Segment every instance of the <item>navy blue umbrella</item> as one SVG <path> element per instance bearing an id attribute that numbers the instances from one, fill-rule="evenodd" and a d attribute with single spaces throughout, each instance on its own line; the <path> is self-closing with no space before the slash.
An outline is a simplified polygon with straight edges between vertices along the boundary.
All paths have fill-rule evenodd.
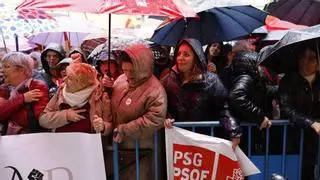
<path id="1" fill-rule="evenodd" d="M 166 45 L 175 46 L 180 39 L 185 38 L 194 38 L 199 40 L 203 45 L 213 43 L 211 42 L 227 41 L 239 39 L 249 35 L 252 31 L 259 27 L 264 25 L 267 13 L 258 9 L 248 5 L 249 6 L 238 6 L 226 7 L 214 8 L 198 13 L 199 18 L 189 18 L 179 19 L 157 29 L 152 36 L 151 41 L 161 45 Z"/>

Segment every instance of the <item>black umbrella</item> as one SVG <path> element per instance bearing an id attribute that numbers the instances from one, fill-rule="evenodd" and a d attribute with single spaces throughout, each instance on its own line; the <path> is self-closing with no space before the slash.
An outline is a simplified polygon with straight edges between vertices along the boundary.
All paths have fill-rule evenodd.
<path id="1" fill-rule="evenodd" d="M 183 38 L 194 38 L 199 40 L 203 45 L 212 43 L 213 42 L 228 41 L 233 40 L 240 39 L 249 35 L 255 29 L 264 25 L 267 13 L 256 8 L 248 5 L 246 6 L 242 6 L 222 7 L 209 9 L 198 13 L 199 18 L 183 18 L 172 21 L 156 30 L 155 31 L 151 39 L 151 40 L 157 44 L 174 46 Z"/>
<path id="2" fill-rule="evenodd" d="M 266 47 L 260 51 L 259 58 L 259 62 L 260 64 L 270 68 L 276 72 L 281 73 L 285 73 L 289 72 L 293 70 L 297 70 L 298 62 L 298 54 L 301 49 L 310 45 L 317 47 L 318 59 L 319 59 L 320 34 L 320 25 L 310 27 L 300 30 L 288 31 L 282 39 L 275 44 Z"/>
<path id="3" fill-rule="evenodd" d="M 311 26 L 315 25 L 320 24 L 320 1 L 318 0 L 278 0 L 280 1 L 273 2 L 267 5 L 265 9 L 268 12 L 272 15 L 277 17 L 283 20 L 289 21 L 296 24 Z"/>

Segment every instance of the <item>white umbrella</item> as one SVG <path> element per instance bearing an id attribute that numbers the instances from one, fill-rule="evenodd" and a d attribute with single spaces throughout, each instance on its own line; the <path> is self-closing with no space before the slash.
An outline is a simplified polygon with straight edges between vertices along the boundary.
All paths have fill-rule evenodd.
<path id="1" fill-rule="evenodd" d="M 57 28 L 50 30 L 50 32 L 41 33 L 36 35 L 30 36 L 29 38 L 32 42 L 43 45 L 46 45 L 50 43 L 58 43 L 62 45 L 66 45 L 66 41 L 69 41 L 71 46 L 74 47 L 80 47 L 81 44 L 84 38 L 88 36 L 89 34 L 94 33 L 99 33 L 103 32 L 103 29 L 96 27 L 95 25 L 88 21 L 82 20 L 84 19 L 65 17 L 55 17 L 55 19 L 58 25 Z"/>
<path id="2" fill-rule="evenodd" d="M 36 47 L 36 45 L 28 40 L 29 39 L 20 36 L 18 39 L 19 41 L 19 51 L 27 51 L 32 49 Z M 10 50 L 11 51 L 15 51 L 16 49 L 16 42 L 14 38 L 10 38 L 5 40 L 6 44 L 6 48 Z M 0 48 L 5 48 L 4 45 L 5 44 L 0 43 Z M 0 35 L 0 42 L 2 42 L 2 38 Z"/>

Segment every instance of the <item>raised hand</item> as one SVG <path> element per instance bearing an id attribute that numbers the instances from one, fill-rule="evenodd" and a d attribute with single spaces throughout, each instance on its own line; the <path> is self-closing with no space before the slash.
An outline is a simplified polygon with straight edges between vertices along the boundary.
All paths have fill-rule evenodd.
<path id="1" fill-rule="evenodd" d="M 104 123 L 102 118 L 96 115 L 94 115 L 93 124 L 94 130 L 98 133 L 103 132 L 105 129 Z"/>

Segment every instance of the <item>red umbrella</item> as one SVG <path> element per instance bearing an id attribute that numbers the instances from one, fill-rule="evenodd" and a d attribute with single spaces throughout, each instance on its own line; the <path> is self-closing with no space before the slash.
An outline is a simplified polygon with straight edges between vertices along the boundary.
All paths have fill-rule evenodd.
<path id="1" fill-rule="evenodd" d="M 156 15 L 176 17 L 195 17 L 197 16 L 193 9 L 187 6 L 183 0 L 25 0 L 16 8 L 21 9 L 27 8 L 35 9 L 33 8 L 39 9 L 54 10 L 75 11 L 97 13 L 109 13 L 109 39 L 111 39 L 111 13 L 122 14 L 129 14 Z M 111 41 L 108 41 L 109 54 L 110 53 Z"/>
<path id="2" fill-rule="evenodd" d="M 44 0 L 25 0 L 16 8 L 21 9 L 32 9 L 53 10 L 76 11 L 80 12 L 101 13 L 131 14 L 156 15 L 178 17 L 195 17 L 196 13 L 181 0 L 89 0 Z"/>
<path id="3" fill-rule="evenodd" d="M 287 21 L 281 20 L 278 18 L 274 16 L 270 16 L 269 14 L 266 19 L 266 28 L 268 31 L 268 32 L 276 30 L 281 30 L 298 29 L 302 29 L 307 27 L 307 26 L 295 24 Z"/>

